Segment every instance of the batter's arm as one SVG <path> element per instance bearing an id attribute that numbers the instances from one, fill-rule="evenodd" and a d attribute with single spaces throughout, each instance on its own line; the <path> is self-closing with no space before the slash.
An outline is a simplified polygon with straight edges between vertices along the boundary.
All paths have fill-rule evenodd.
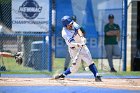
<path id="1" fill-rule="evenodd" d="M 84 35 L 81 30 L 82 29 L 78 29 L 78 34 L 80 37 L 84 37 Z"/>
<path id="2" fill-rule="evenodd" d="M 78 28 L 78 33 L 81 38 L 81 44 L 84 45 L 86 44 L 86 38 L 85 38 L 83 33 L 80 28 L 79 30 Z"/>
<path id="3" fill-rule="evenodd" d="M 69 47 L 77 47 L 78 45 L 78 47 L 82 45 L 80 43 L 76 43 L 74 39 L 70 37 L 69 37 L 66 35 L 61 36 L 65 39 L 65 43 L 66 41 Z"/>

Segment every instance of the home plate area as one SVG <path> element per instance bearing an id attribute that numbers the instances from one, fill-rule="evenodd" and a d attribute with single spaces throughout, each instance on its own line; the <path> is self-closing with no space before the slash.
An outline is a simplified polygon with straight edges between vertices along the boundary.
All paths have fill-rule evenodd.
<path id="1" fill-rule="evenodd" d="M 93 79 L 77 78 L 67 78 L 63 80 L 57 80 L 50 78 L 2 78 L 1 76 L 0 81 L 0 86 L 87 86 L 92 87 L 107 88 L 118 89 L 135 90 L 140 90 L 140 79 L 126 79 L 128 78 L 124 79 L 102 79 L 102 82 L 95 82 L 95 80 Z"/>

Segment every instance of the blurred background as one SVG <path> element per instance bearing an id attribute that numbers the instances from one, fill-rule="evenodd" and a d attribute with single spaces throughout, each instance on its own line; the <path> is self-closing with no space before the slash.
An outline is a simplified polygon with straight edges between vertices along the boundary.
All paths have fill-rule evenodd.
<path id="1" fill-rule="evenodd" d="M 81 25 L 84 29 L 86 33 L 85 37 L 87 38 L 87 45 L 92 55 L 92 57 L 98 67 L 100 72 L 109 72 L 110 69 L 106 57 L 104 42 L 104 27 L 108 22 L 108 15 L 113 13 L 114 17 L 114 22 L 120 26 L 120 33 L 121 37 L 119 43 L 119 47 L 121 51 L 121 57 L 114 57 L 114 65 L 116 70 L 121 72 L 124 71 L 140 71 L 140 52 L 139 54 L 140 46 L 140 10 L 140 0 L 79 0 L 20 0 L 0 0 L 0 64 L 1 68 L 0 69 L 0 73 L 19 73 L 17 74 L 24 73 L 37 73 L 50 74 L 63 71 L 65 58 L 67 53 L 67 47 L 61 35 L 62 26 L 61 22 L 61 18 L 65 15 L 73 16 L 74 14 L 77 18 L 77 23 Z M 79 73 L 85 72 L 81 65 Z M 86 67 L 86 64 L 83 65 Z"/>

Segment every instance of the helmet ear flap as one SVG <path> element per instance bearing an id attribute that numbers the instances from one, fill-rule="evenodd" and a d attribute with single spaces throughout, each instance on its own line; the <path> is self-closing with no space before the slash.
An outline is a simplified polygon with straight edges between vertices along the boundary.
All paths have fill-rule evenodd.
<path id="1" fill-rule="evenodd" d="M 65 28 L 66 27 L 65 22 L 64 23 L 65 19 L 61 19 L 62 24 Z"/>
<path id="2" fill-rule="evenodd" d="M 63 26 L 66 27 L 67 25 L 67 21 L 63 19 L 62 22 Z"/>

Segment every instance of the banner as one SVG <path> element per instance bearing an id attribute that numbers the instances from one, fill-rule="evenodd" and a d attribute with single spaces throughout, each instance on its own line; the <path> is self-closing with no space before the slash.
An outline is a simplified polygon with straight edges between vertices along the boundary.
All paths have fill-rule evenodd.
<path id="1" fill-rule="evenodd" d="M 49 0 L 12 0 L 12 30 L 15 32 L 47 32 L 49 28 Z"/>

